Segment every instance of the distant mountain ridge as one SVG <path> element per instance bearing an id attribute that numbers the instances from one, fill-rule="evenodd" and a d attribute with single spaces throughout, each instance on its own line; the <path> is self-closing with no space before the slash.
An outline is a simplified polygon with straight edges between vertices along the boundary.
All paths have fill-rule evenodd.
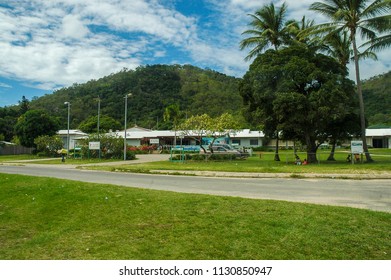
<path id="1" fill-rule="evenodd" d="M 77 128 L 80 123 L 86 119 L 97 114 L 98 96 L 101 101 L 101 114 L 107 115 L 123 123 L 124 119 L 124 96 L 129 93 L 133 94 L 128 99 L 128 125 L 136 124 L 148 128 L 169 128 L 170 124 L 163 121 L 163 114 L 166 107 L 173 104 L 178 104 L 183 114 L 188 116 L 206 113 L 212 116 L 217 116 L 227 112 L 241 116 L 242 100 L 238 90 L 240 79 L 207 69 L 203 69 L 189 65 L 146 65 L 133 70 L 124 69 L 117 73 L 82 84 L 75 84 L 67 88 L 63 88 L 32 101 L 30 105 L 32 109 L 45 109 L 59 117 L 63 128 L 67 118 L 67 109 L 63 102 L 71 102 L 71 128 Z"/>
<path id="2" fill-rule="evenodd" d="M 75 84 L 67 88 L 63 88 L 32 101 L 31 109 L 45 109 L 59 118 L 64 128 L 67 117 L 67 109 L 63 102 L 71 102 L 71 128 L 77 128 L 80 123 L 88 118 L 97 114 L 97 97 L 101 98 L 101 114 L 107 115 L 123 123 L 124 119 L 124 95 L 132 92 L 132 97 L 128 99 L 128 125 L 136 124 L 142 127 L 164 129 L 170 128 L 170 123 L 163 122 L 163 114 L 166 107 L 173 104 L 178 104 L 182 112 L 188 116 L 206 113 L 212 116 L 217 116 L 227 112 L 234 114 L 241 118 L 242 100 L 238 89 L 241 79 L 233 77 L 208 69 L 203 69 L 190 65 L 149 65 L 141 66 L 134 70 L 123 69 L 122 71 L 82 84 Z M 363 91 L 365 106 L 365 112 L 370 125 L 391 126 L 391 72 L 379 75 L 363 81 Z"/>

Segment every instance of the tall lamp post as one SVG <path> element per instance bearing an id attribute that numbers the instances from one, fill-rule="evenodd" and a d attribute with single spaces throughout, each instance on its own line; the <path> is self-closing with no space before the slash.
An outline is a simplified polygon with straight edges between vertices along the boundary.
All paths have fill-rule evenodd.
<path id="1" fill-rule="evenodd" d="M 124 98 L 125 98 L 125 113 L 124 130 L 124 161 L 126 160 L 126 156 L 127 140 L 127 106 L 128 108 L 127 103 L 128 97 L 131 97 L 132 95 L 133 94 L 129 93 L 127 94 L 126 94 Z"/>
<path id="2" fill-rule="evenodd" d="M 100 105 L 101 99 L 100 101 L 100 96 L 98 96 L 98 113 L 97 126 L 98 140 L 100 144 Z M 99 145 L 99 160 L 101 157 L 101 150 Z"/>
<path id="3" fill-rule="evenodd" d="M 69 153 L 70 139 L 70 135 L 69 130 L 70 132 L 70 107 L 71 103 L 69 102 L 63 102 L 65 103 L 63 104 L 68 106 L 68 110 L 67 125 L 67 158 L 69 158 Z"/>
<path id="4" fill-rule="evenodd" d="M 101 99 L 100 101 L 100 97 L 99 95 L 97 99 L 98 103 L 98 114 L 97 125 L 97 129 L 98 137 L 100 140 L 100 105 Z"/>

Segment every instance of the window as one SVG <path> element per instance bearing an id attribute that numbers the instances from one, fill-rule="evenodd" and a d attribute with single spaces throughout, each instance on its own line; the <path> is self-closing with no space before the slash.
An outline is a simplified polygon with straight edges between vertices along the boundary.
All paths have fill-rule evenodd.
<path id="1" fill-rule="evenodd" d="M 232 142 L 233 145 L 241 145 L 241 140 L 239 139 L 233 139 Z"/>
<path id="2" fill-rule="evenodd" d="M 259 146 L 258 139 L 250 139 L 250 145 L 253 146 Z"/>

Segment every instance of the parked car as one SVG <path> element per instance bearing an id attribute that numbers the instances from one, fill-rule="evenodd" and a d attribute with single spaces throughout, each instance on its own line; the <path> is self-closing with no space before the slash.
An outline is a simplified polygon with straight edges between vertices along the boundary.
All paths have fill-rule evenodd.
<path id="1" fill-rule="evenodd" d="M 248 157 L 248 153 L 243 152 L 239 150 L 235 149 L 228 145 L 224 144 L 220 144 L 216 145 L 213 145 L 213 146 L 209 148 L 213 150 L 211 152 L 218 154 L 231 154 L 236 156 L 237 157 L 241 158 Z"/>

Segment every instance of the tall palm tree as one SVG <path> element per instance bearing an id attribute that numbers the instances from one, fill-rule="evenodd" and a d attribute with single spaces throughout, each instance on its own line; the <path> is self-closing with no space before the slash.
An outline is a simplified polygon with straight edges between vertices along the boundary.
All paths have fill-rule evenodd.
<path id="1" fill-rule="evenodd" d="M 339 62 L 342 67 L 346 68 L 346 75 L 347 73 L 347 66 L 349 63 L 352 56 L 351 45 L 350 37 L 347 31 L 343 31 L 339 33 L 334 32 L 330 34 L 324 38 L 324 46 L 323 50 L 329 55 L 334 58 Z"/>
<path id="2" fill-rule="evenodd" d="M 253 48 L 245 59 L 249 60 L 255 57 L 269 47 L 274 47 L 276 50 L 283 45 L 287 36 L 286 18 L 287 6 L 285 2 L 280 8 L 276 8 L 272 2 L 268 5 L 266 5 L 256 11 L 255 14 L 248 14 L 253 18 L 249 25 L 253 28 L 243 32 L 242 35 L 250 35 L 250 37 L 243 39 L 240 43 L 240 49 L 242 50 L 249 47 Z"/>
<path id="3" fill-rule="evenodd" d="M 163 118 L 165 122 L 169 122 L 172 121 L 174 130 L 175 131 L 174 135 L 174 139 L 173 146 L 177 145 L 176 144 L 177 136 L 177 128 L 181 115 L 180 106 L 177 104 L 172 104 L 167 107 L 166 107 L 164 111 Z"/>
<path id="4" fill-rule="evenodd" d="M 366 159 L 369 163 L 373 161 L 369 153 L 366 141 L 366 137 L 365 128 L 366 130 L 364 105 L 362 93 L 362 88 L 360 76 L 359 59 L 359 53 L 357 45 L 357 36 L 360 35 L 365 40 L 373 41 L 377 39 L 377 34 L 381 34 L 390 30 L 390 18 L 391 2 L 388 0 L 376 0 L 372 1 L 366 0 L 323 0 L 323 2 L 316 2 L 311 5 L 310 9 L 323 15 L 331 19 L 330 23 L 321 24 L 317 26 L 317 32 L 334 32 L 338 33 L 345 30 L 348 32 L 352 46 L 354 57 L 356 79 L 360 108 L 360 115 L 361 135 Z"/>
<path id="5" fill-rule="evenodd" d="M 255 14 L 248 14 L 253 18 L 249 25 L 253 28 L 243 32 L 242 35 L 250 35 L 250 37 L 243 39 L 240 43 L 240 49 L 242 50 L 249 47 L 253 48 L 245 58 L 246 62 L 247 61 L 255 57 L 266 49 L 272 47 L 277 51 L 289 38 L 289 30 L 286 19 L 287 6 L 285 1 L 280 8 L 276 8 L 273 3 L 264 6 L 256 11 Z M 277 130 L 275 132 L 276 141 L 275 160 L 280 162 L 279 151 L 279 134 Z"/>
<path id="6" fill-rule="evenodd" d="M 287 21 L 287 26 L 290 37 L 290 44 L 303 44 L 310 48 L 314 47 L 318 47 L 320 39 L 318 37 L 314 36 L 308 32 L 315 24 L 315 20 L 308 20 L 304 15 L 300 21 L 292 20 L 288 22 Z"/>

